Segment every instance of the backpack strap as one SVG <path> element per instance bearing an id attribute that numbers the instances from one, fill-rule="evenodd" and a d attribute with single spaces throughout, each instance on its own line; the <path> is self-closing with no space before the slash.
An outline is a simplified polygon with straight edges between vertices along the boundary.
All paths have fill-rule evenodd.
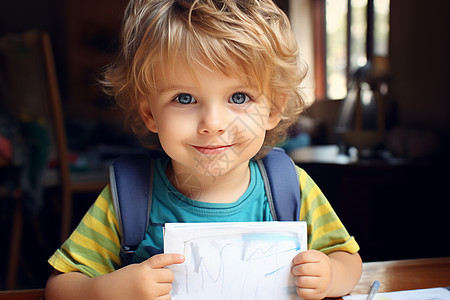
<path id="1" fill-rule="evenodd" d="M 295 165 L 291 158 L 287 155 L 283 149 L 275 147 L 261 160 L 257 160 L 264 182 L 267 197 L 271 213 L 274 221 L 298 221 L 300 213 L 301 201 L 299 179 L 295 167 Z"/>
<path id="2" fill-rule="evenodd" d="M 154 161 L 150 156 L 143 154 L 131 154 L 121 156 L 113 161 L 110 167 L 110 182 L 114 206 L 119 225 L 120 231 L 122 233 L 121 252 L 121 256 L 123 265 L 128 265 L 132 258 L 135 250 L 145 237 L 148 225 L 152 199 L 152 192 Z"/>

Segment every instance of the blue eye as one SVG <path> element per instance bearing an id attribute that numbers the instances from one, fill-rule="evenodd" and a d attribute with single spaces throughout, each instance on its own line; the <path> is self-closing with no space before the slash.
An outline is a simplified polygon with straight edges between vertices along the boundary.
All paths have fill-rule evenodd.
<path id="1" fill-rule="evenodd" d="M 189 94 L 185 93 L 180 93 L 182 94 L 177 95 L 174 100 L 180 103 L 181 104 L 190 104 L 195 102 L 195 100 L 193 96 Z"/>
<path id="2" fill-rule="evenodd" d="M 230 101 L 235 104 L 243 104 L 249 101 L 249 97 L 244 93 L 240 92 L 236 93 L 235 93 L 231 96 Z"/>

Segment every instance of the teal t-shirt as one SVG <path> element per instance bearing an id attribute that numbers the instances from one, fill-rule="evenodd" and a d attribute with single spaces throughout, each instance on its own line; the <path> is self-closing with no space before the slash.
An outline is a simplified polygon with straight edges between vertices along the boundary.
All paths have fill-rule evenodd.
<path id="1" fill-rule="evenodd" d="M 250 160 L 249 165 L 251 176 L 250 182 L 246 191 L 237 201 L 230 203 L 212 203 L 196 201 L 186 197 L 176 190 L 169 180 L 166 175 L 166 171 L 169 161 L 168 157 L 156 160 L 153 184 L 153 194 L 150 218 L 150 224 L 147 231 L 145 239 L 138 247 L 134 255 L 133 262 L 141 262 L 154 255 L 159 253 L 163 253 L 163 228 L 165 223 L 212 222 L 240 222 L 273 221 L 264 188 L 264 183 L 259 169 L 256 162 Z"/>
<path id="2" fill-rule="evenodd" d="M 262 178 L 256 163 L 250 160 L 251 179 L 249 186 L 244 195 L 234 203 L 222 204 L 217 204 L 198 202 L 188 199 L 176 191 L 166 176 L 165 171 L 169 162 L 168 160 L 157 161 L 154 176 L 153 206 L 151 213 L 151 224 L 145 240 L 140 246 L 134 258 L 136 262 L 141 261 L 153 254 L 161 252 L 163 248 L 163 224 L 167 222 L 194 222 L 261 221 L 272 221 L 265 193 Z M 110 187 L 108 185 L 101 193 L 72 234 L 56 252 L 50 257 L 49 262 L 55 269 L 61 272 L 81 272 L 90 277 L 94 277 L 113 272 L 123 266 L 120 256 L 121 236 L 119 224 L 115 211 Z M 351 253 L 355 253 L 360 249 L 354 238 L 350 236 L 320 189 L 304 170 L 296 167 L 301 190 L 301 208 L 299 220 L 307 222 L 308 238 L 308 249 L 314 249 L 327 254 L 337 251 L 345 251 Z M 194 183 L 193 188 L 199 188 Z"/>

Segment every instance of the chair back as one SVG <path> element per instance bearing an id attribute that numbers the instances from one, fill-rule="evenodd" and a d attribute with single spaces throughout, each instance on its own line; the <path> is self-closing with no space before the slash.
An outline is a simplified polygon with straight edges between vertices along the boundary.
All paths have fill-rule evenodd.
<path id="1" fill-rule="evenodd" d="M 0 102 L 2 109 L 22 124 L 29 127 L 29 135 L 24 143 L 29 148 L 27 160 L 24 164 L 28 167 L 32 164 L 35 180 L 44 180 L 50 158 L 54 158 L 58 166 L 58 175 L 55 183 L 62 186 L 62 199 L 70 199 L 70 171 L 68 157 L 67 141 L 64 118 L 54 60 L 50 38 L 48 32 L 37 30 L 31 30 L 21 34 L 12 34 L 3 36 L 0 40 Z M 61 236 L 67 237 L 69 230 L 68 226 L 63 225 Z M 45 186 L 45 182 L 32 182 L 30 186 Z"/>

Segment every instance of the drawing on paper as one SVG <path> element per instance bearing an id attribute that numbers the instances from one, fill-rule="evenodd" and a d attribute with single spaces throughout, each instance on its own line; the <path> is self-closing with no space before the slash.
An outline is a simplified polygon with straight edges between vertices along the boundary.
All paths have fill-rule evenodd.
<path id="1" fill-rule="evenodd" d="M 205 235 L 198 235 L 198 231 L 192 236 L 186 236 L 182 241 L 183 253 L 187 259 L 183 265 L 172 266 L 175 276 L 172 295 L 176 299 L 297 299 L 293 277 L 290 272 L 292 265 L 292 260 L 295 255 L 306 248 L 306 234 L 284 229 L 272 231 L 265 229 L 237 232 L 231 231 L 226 233 L 221 227 L 221 233 L 217 235 L 217 230 L 206 232 Z"/>

